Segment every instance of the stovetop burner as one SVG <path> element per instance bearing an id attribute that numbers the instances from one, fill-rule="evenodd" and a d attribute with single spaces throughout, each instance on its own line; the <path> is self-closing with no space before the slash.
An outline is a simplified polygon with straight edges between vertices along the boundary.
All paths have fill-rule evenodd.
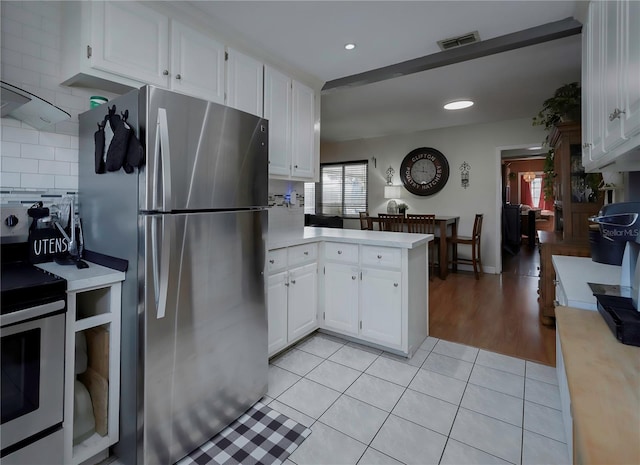
<path id="1" fill-rule="evenodd" d="M 0 270 L 1 306 L 1 315 L 53 301 L 66 298 L 66 280 L 37 268 L 25 260 L 20 260 L 20 249 L 12 244 L 10 248 L 6 245 L 2 245 L 2 261 Z"/>

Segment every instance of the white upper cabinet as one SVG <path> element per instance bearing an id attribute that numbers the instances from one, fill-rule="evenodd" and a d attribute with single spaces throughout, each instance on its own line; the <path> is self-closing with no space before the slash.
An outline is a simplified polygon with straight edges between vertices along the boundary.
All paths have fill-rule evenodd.
<path id="1" fill-rule="evenodd" d="M 271 175 L 289 176 L 291 172 L 291 152 L 292 148 L 291 133 L 292 128 L 291 81 L 289 77 L 272 68 L 265 66 L 264 83 L 265 100 L 264 105 L 264 117 L 269 120 L 269 171 Z"/>
<path id="2" fill-rule="evenodd" d="M 172 19 L 139 2 L 63 2 L 63 85 L 82 85 L 119 93 L 150 84 L 220 103 L 224 103 L 224 46 L 213 38 Z"/>
<path id="3" fill-rule="evenodd" d="M 587 171 L 605 170 L 622 171 L 633 171 L 640 170 L 640 155 L 637 150 L 640 144 L 640 2 L 633 0 L 617 0 L 613 1 L 592 1 L 589 6 L 588 20 L 583 31 L 583 164 Z"/>
<path id="4" fill-rule="evenodd" d="M 292 81 L 292 116 L 293 120 L 292 137 L 292 178 L 313 178 L 315 174 L 314 139 L 314 115 L 315 93 L 312 89 L 296 81 Z"/>
<path id="5" fill-rule="evenodd" d="M 169 18 L 135 2 L 92 2 L 91 11 L 91 45 L 92 49 L 91 64 L 94 68 L 117 74 L 147 83 L 167 87 L 169 75 L 165 73 L 169 65 Z"/>
<path id="6" fill-rule="evenodd" d="M 227 70 L 227 95 L 226 104 L 231 107 L 262 117 L 263 115 L 263 64 L 257 60 L 232 49 L 228 49 Z"/>
<path id="7" fill-rule="evenodd" d="M 270 163 L 269 172 L 272 177 L 300 180 L 313 181 L 318 170 L 319 161 L 316 155 L 315 144 L 315 104 L 316 96 L 314 90 L 292 79 L 269 66 L 265 66 L 265 116 L 269 121 L 269 142 Z"/>
<path id="8" fill-rule="evenodd" d="M 224 103 L 224 45 L 205 35 L 176 21 L 171 21 L 171 41 L 170 89 L 218 103 Z"/>

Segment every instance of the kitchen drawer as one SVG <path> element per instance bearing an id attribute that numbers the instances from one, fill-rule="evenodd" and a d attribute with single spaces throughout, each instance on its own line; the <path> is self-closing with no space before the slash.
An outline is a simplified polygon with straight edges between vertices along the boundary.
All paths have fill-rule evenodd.
<path id="1" fill-rule="evenodd" d="M 267 269 L 268 273 L 271 273 L 285 269 L 287 265 L 287 248 L 282 248 L 273 250 L 267 252 Z"/>
<path id="2" fill-rule="evenodd" d="M 370 246 L 362 246 L 362 266 L 376 266 L 392 268 L 400 268 L 401 264 L 401 250 L 397 248 Z"/>
<path id="3" fill-rule="evenodd" d="M 310 243 L 308 244 L 293 246 L 288 248 L 288 263 L 289 267 L 308 262 L 317 260 L 317 254 L 318 243 Z"/>
<path id="4" fill-rule="evenodd" d="M 356 244 L 350 244 L 330 242 L 326 242 L 324 255 L 325 259 L 337 262 L 350 263 L 358 264 L 358 250 L 359 246 Z"/>

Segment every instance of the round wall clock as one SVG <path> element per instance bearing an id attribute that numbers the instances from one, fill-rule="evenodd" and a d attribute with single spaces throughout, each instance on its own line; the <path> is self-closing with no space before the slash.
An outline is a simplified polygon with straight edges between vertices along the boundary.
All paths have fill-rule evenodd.
<path id="1" fill-rule="evenodd" d="M 448 161 L 442 153 L 432 148 L 424 147 L 415 149 L 405 156 L 401 164 L 400 173 L 400 177 L 405 188 L 410 192 L 417 195 L 426 196 L 435 194 L 443 188 L 447 181 L 449 176 L 449 168 Z"/>

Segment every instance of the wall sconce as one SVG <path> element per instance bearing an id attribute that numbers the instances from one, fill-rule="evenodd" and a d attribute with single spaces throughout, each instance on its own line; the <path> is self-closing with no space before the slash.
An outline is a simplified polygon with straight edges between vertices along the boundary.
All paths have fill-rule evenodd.
<path id="1" fill-rule="evenodd" d="M 400 198 L 401 194 L 401 186 L 385 185 L 384 188 L 384 199 L 390 199 L 387 205 L 387 214 L 398 214 L 398 209 L 397 202 L 394 200 Z"/>
<path id="2" fill-rule="evenodd" d="M 525 172 L 522 176 L 525 181 L 529 183 L 533 181 L 536 177 L 535 173 L 531 172 Z"/>

